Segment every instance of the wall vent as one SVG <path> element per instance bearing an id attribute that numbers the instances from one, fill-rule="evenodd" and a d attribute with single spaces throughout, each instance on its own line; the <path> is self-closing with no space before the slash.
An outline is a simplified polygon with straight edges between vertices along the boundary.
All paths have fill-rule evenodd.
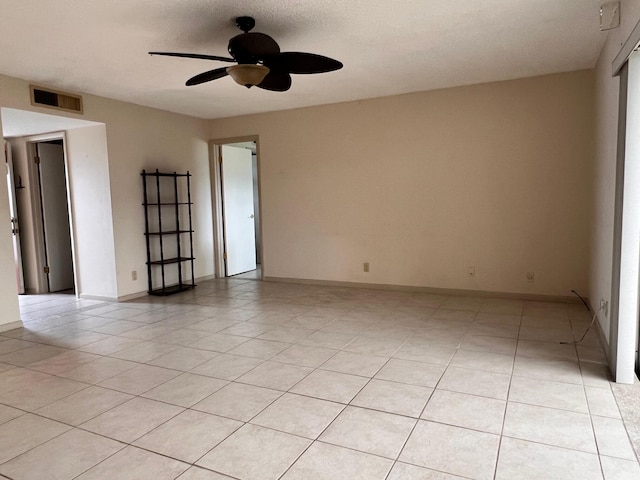
<path id="1" fill-rule="evenodd" d="M 82 114 L 83 112 L 82 96 L 32 85 L 30 86 L 31 100 L 31 104 L 34 106 L 40 106 Z"/>

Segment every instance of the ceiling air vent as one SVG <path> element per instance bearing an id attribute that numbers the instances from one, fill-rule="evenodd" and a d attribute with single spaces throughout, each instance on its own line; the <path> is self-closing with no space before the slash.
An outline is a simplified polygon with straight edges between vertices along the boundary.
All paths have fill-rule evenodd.
<path id="1" fill-rule="evenodd" d="M 81 96 L 64 92 L 43 88 L 31 85 L 30 87 L 31 95 L 31 103 L 35 106 L 42 106 L 77 113 L 83 113 L 83 105 Z"/>

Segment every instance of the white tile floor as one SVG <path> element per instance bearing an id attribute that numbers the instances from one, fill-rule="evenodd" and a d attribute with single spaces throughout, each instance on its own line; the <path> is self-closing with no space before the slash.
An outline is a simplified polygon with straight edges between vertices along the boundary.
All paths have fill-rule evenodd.
<path id="1" fill-rule="evenodd" d="M 205 282 L 191 292 L 167 298 L 144 298 L 124 305 L 82 300 L 66 295 L 20 297 L 25 328 L 0 334 L 0 476 L 16 480 L 29 479 L 209 480 L 231 478 L 244 480 L 299 479 L 433 480 L 472 479 L 640 479 L 640 468 L 605 372 L 604 357 L 594 332 L 579 347 L 558 343 L 580 337 L 591 319 L 582 305 L 267 283 L 237 279 Z"/>

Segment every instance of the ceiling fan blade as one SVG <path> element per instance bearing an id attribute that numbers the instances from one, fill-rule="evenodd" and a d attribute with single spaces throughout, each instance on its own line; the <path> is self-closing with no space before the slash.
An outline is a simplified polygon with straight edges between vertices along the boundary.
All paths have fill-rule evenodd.
<path id="1" fill-rule="evenodd" d="M 195 76 L 186 81 L 186 86 L 191 86 L 200 84 L 221 78 L 228 75 L 226 67 L 220 68 L 205 72 Z"/>
<path id="2" fill-rule="evenodd" d="M 289 90 L 291 86 L 292 81 L 291 77 L 288 73 L 271 70 L 263 80 L 257 87 L 267 90 L 273 91 L 277 91 L 281 92 Z"/>
<path id="3" fill-rule="evenodd" d="M 214 60 L 226 62 L 230 62 L 235 63 L 235 60 L 232 58 L 216 56 L 200 54 L 183 53 L 167 52 L 149 52 L 150 55 L 157 55 L 177 57 L 192 58 L 199 59 Z"/>
<path id="4" fill-rule="evenodd" d="M 269 66 L 273 63 L 274 67 L 278 69 L 287 71 L 294 74 L 312 74 L 329 72 L 341 69 L 343 65 L 341 62 L 325 56 L 310 53 L 298 52 L 283 52 L 271 59 L 265 60 L 265 64 Z"/>
<path id="5" fill-rule="evenodd" d="M 276 55 L 280 53 L 280 47 L 274 39 L 264 33 L 243 33 L 232 38 L 229 42 L 228 49 L 230 54 L 240 63 L 256 63 L 266 57 Z"/>

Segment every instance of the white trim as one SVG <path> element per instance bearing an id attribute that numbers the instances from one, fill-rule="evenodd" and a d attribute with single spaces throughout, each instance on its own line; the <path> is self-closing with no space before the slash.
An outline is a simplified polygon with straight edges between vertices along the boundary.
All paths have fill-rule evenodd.
<path id="1" fill-rule="evenodd" d="M 258 134 L 240 137 L 220 139 L 214 139 L 209 141 L 210 149 L 210 174 L 212 198 L 213 226 L 214 250 L 214 264 L 215 278 L 225 278 L 223 226 L 221 181 L 220 156 L 220 147 L 223 145 L 251 141 L 255 141 L 256 145 L 256 159 L 258 183 L 259 225 L 260 241 L 261 280 L 265 279 L 265 270 L 263 214 L 261 163 L 260 143 Z"/>
<path id="2" fill-rule="evenodd" d="M 612 63 L 612 75 L 616 76 L 619 74 L 622 67 L 635 49 L 640 43 L 640 20 L 634 28 Z"/>
<path id="3" fill-rule="evenodd" d="M 441 288 L 405 285 L 381 284 L 377 284 L 353 282 L 295 278 L 277 277 L 263 277 L 264 281 L 283 283 L 329 286 L 394 291 L 437 294 L 446 295 L 461 295 L 491 298 L 550 302 L 575 304 L 581 302 L 576 296 L 567 296 L 532 294 L 488 291 L 476 290 L 468 290 Z"/>
<path id="4" fill-rule="evenodd" d="M 202 282 L 213 280 L 217 279 L 218 277 L 214 274 L 212 275 L 211 275 L 200 277 L 195 279 L 196 284 Z"/>
<path id="5" fill-rule="evenodd" d="M 70 179 L 70 169 L 67 152 L 67 145 L 66 132 L 62 131 L 24 137 L 27 155 L 27 168 L 30 184 L 35 186 L 40 184 L 36 181 L 38 173 L 32 160 L 35 155 L 35 145 L 39 143 L 54 140 L 62 140 L 63 156 L 65 171 L 66 192 L 71 244 L 71 248 L 74 284 L 74 294 L 76 298 L 80 298 L 80 282 L 78 277 L 77 252 L 77 238 L 74 219 L 72 185 Z M 42 212 L 40 208 L 40 191 L 38 186 L 30 189 L 32 200 L 32 211 L 33 231 L 37 238 L 35 255 L 38 265 L 44 265 L 44 233 L 42 227 Z M 47 293 L 45 273 L 39 269 L 36 281 L 38 293 Z"/>
<path id="6" fill-rule="evenodd" d="M 612 359 L 616 383 L 632 384 L 635 378 L 636 342 L 639 307 L 640 267 L 640 141 L 637 134 L 640 129 L 640 53 L 630 55 L 628 62 L 627 104 L 622 212 L 622 227 L 620 239 L 620 267 L 617 324 L 617 339 L 611 339 L 616 343 L 617 353 Z"/>
<path id="7" fill-rule="evenodd" d="M 16 321 L 5 324 L 0 325 L 0 333 L 5 332 L 23 327 L 23 322 L 20 320 Z"/>
<path id="8" fill-rule="evenodd" d="M 79 300 L 80 299 L 95 300 L 109 302 L 118 302 L 119 298 L 102 296 L 99 295 L 83 294 L 82 293 L 78 295 Z"/>

